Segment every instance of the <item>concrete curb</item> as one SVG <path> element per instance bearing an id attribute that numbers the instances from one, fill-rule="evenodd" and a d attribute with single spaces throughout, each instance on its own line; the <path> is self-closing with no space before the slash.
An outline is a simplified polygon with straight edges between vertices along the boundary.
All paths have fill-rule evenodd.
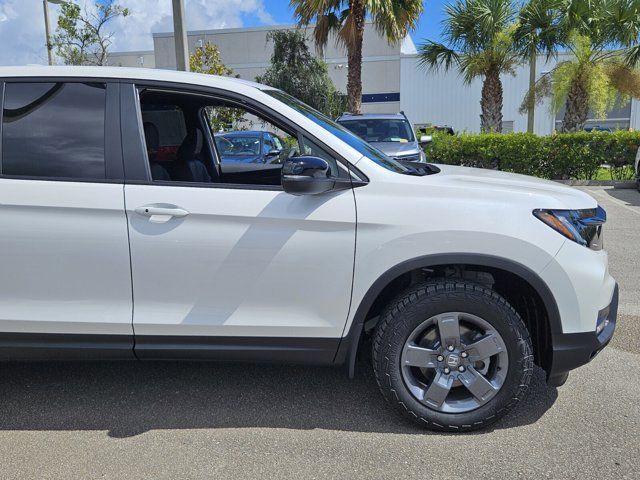
<path id="1" fill-rule="evenodd" d="M 634 180 L 624 181 L 598 180 L 554 180 L 556 182 L 571 186 L 612 186 L 617 189 L 633 189 L 637 188 L 638 183 Z"/>

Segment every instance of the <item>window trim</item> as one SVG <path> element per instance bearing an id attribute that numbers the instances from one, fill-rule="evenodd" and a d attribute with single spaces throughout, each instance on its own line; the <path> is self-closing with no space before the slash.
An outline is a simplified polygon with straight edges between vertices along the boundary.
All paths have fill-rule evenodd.
<path id="1" fill-rule="evenodd" d="M 122 156 L 120 126 L 119 82 L 110 79 L 96 78 L 56 77 L 6 77 L 0 86 L 0 179 L 57 182 L 73 183 L 124 184 L 124 168 Z M 88 178 L 52 176 L 11 175 L 2 173 L 3 149 L 2 151 L 3 137 L 4 98 L 6 91 L 6 84 L 19 84 L 33 83 L 78 83 L 83 84 L 90 83 L 105 84 L 104 127 L 103 133 L 104 147 L 104 164 L 105 178 Z"/>
<path id="2" fill-rule="evenodd" d="M 295 132 L 298 137 L 305 136 L 332 155 L 338 163 L 342 165 L 348 176 L 345 180 L 350 180 L 353 187 L 366 185 L 369 181 L 366 176 L 340 154 L 303 128 L 287 119 L 284 115 L 261 103 L 232 91 L 212 87 L 164 81 L 134 79 L 120 82 L 132 87 L 123 88 L 121 92 L 127 90 L 127 94 L 135 93 L 135 117 L 139 138 L 135 143 L 139 144 L 138 157 L 146 159 L 144 152 L 144 135 L 140 130 L 141 120 L 141 113 L 139 97 L 140 90 L 147 89 L 158 91 L 165 91 L 176 94 L 195 95 L 217 98 L 223 101 L 236 103 L 250 111 L 257 112 L 277 126 L 282 125 L 287 130 Z M 134 152 L 129 152 L 125 157 L 125 184 L 189 187 L 212 188 L 230 188 L 235 189 L 283 191 L 282 186 L 226 183 L 211 183 L 152 181 L 148 166 L 143 166 L 145 174 L 143 179 L 140 166 L 135 164 Z M 131 132 L 132 111 L 125 112 L 125 108 L 121 108 L 121 119 L 124 131 Z M 123 141 L 123 148 L 130 148 L 130 142 Z M 131 102 L 127 99 L 123 105 L 130 106 Z M 130 178 L 128 173 L 136 171 Z M 121 95 L 121 105 L 124 99 Z"/>

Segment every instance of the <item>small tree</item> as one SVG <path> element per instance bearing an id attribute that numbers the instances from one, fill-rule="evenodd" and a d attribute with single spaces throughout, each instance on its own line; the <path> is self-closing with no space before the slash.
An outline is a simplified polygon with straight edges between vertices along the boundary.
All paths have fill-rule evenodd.
<path id="1" fill-rule="evenodd" d="M 221 60 L 219 48 L 214 44 L 207 42 L 201 47 L 197 48 L 195 52 L 191 55 L 189 60 L 190 68 L 192 72 L 223 76 L 234 76 L 233 70 L 225 65 Z"/>
<path id="2" fill-rule="evenodd" d="M 327 64 L 321 59 L 313 56 L 310 52 L 306 42 L 306 35 L 301 30 L 273 30 L 268 33 L 266 41 L 273 41 L 274 47 L 270 65 L 263 75 L 256 77 L 256 81 L 282 90 L 297 98 L 329 116 L 334 117 L 343 112 L 346 106 L 346 96 L 338 92 L 328 74 Z"/>
<path id="3" fill-rule="evenodd" d="M 201 47 L 197 48 L 195 52 L 190 56 L 189 62 L 191 72 L 213 75 L 238 77 L 231 68 L 227 67 L 221 60 L 219 48 L 214 44 L 207 42 Z M 219 106 L 207 108 L 206 112 L 209 118 L 210 124 L 214 132 L 222 131 L 233 128 L 237 128 L 237 124 L 242 123 L 245 112 L 241 109 Z"/>
<path id="4" fill-rule="evenodd" d="M 544 75 L 537 82 L 533 91 L 536 103 L 545 96 L 551 96 L 552 109 L 556 114 L 564 104 L 565 110 L 561 128 L 561 132 L 573 132 L 583 129 L 590 110 L 602 119 L 613 107 L 626 105 L 631 97 L 640 98 L 640 73 L 637 69 L 640 62 L 640 23 L 637 19 L 640 14 L 640 2 L 624 0 L 575 0 L 554 4 L 554 0 L 535 0 L 547 5 L 550 15 L 558 18 L 547 27 L 541 26 L 540 31 L 542 35 L 550 35 L 564 52 L 563 58 L 549 73 Z"/>
<path id="5" fill-rule="evenodd" d="M 63 62 L 68 65 L 105 65 L 107 61 L 109 48 L 112 42 L 113 33 L 105 30 L 108 23 L 115 18 L 129 16 L 129 10 L 111 1 L 105 2 L 96 2 L 93 7 L 81 9 L 77 4 L 68 1 L 61 4 L 61 12 L 58 18 L 56 33 L 53 38 L 52 46 L 56 49 L 57 55 L 62 58 Z"/>

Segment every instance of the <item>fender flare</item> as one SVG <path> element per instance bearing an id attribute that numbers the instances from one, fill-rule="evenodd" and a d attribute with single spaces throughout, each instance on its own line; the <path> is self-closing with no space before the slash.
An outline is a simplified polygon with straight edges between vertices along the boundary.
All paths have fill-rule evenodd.
<path id="1" fill-rule="evenodd" d="M 342 338 L 335 356 L 334 363 L 338 364 L 347 363 L 349 378 L 353 378 L 355 369 L 356 356 L 362 334 L 365 319 L 376 298 L 389 283 L 403 274 L 419 268 L 430 268 L 441 265 L 455 264 L 472 265 L 501 269 L 518 276 L 529 283 L 541 298 L 546 308 L 552 335 L 562 333 L 562 324 L 556 300 L 548 286 L 536 272 L 518 262 L 501 257 L 485 254 L 451 253 L 449 254 L 436 254 L 422 256 L 407 260 L 392 267 L 381 275 L 370 287 L 358 305 L 357 309 L 347 335 Z"/>

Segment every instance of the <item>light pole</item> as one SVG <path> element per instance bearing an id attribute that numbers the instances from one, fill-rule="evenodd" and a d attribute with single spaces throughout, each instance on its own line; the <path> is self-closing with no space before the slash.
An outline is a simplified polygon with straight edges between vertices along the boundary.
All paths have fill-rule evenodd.
<path id="1" fill-rule="evenodd" d="M 174 34 L 176 57 L 176 64 L 177 70 L 189 71 L 187 34 L 185 26 L 184 15 L 185 10 L 184 5 L 184 0 L 173 0 L 173 12 Z"/>
<path id="2" fill-rule="evenodd" d="M 45 25 L 46 45 L 48 57 L 48 64 L 53 66 L 52 43 L 51 45 L 50 35 L 49 12 L 48 3 L 58 4 L 62 3 L 62 0 L 43 0 L 44 17 Z"/>

